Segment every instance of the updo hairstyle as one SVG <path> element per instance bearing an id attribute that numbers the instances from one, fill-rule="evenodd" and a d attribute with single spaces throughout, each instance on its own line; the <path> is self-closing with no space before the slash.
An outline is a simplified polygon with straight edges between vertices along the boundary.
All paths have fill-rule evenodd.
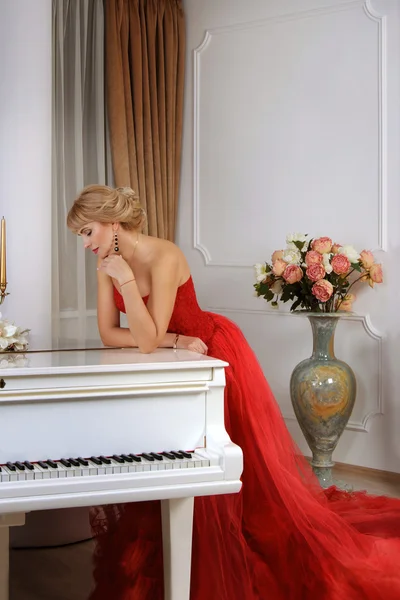
<path id="1" fill-rule="evenodd" d="M 146 215 L 144 210 L 141 206 L 138 197 L 132 189 L 128 187 L 113 188 L 106 186 L 94 184 L 85 187 L 75 201 L 68 214 L 67 219 L 67 227 L 75 233 L 78 233 L 88 222 L 115 223 L 120 223 L 123 228 L 127 230 L 143 230 L 146 220 Z"/>

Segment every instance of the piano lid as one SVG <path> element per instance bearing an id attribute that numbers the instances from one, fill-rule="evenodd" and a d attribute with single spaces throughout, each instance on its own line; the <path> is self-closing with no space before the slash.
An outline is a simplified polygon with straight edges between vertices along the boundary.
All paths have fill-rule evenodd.
<path id="1" fill-rule="evenodd" d="M 62 348 L 40 349 L 30 348 L 25 352 L 0 352 L 0 376 L 11 375 L 26 376 L 43 374 L 47 372 L 69 374 L 82 372 L 91 373 L 127 371 L 154 371 L 187 369 L 196 368 L 208 368 L 228 366 L 226 362 L 186 350 L 174 350 L 170 348 L 159 348 L 150 354 L 141 354 L 137 348 L 118 348 L 102 347 L 97 343 L 75 344 L 71 342 Z"/>

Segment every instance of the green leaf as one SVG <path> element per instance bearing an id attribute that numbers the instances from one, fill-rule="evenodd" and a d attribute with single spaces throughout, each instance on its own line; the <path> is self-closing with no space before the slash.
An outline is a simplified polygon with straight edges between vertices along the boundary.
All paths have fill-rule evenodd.
<path id="1" fill-rule="evenodd" d="M 268 289 L 268 290 L 264 295 L 264 299 L 266 299 L 269 303 L 274 297 L 274 293 L 272 291 Z"/>
<path id="2" fill-rule="evenodd" d="M 296 247 L 301 251 L 305 243 L 306 242 L 296 241 L 294 242 L 293 242 Z"/>
<path id="3" fill-rule="evenodd" d="M 298 298 L 292 305 L 290 309 L 291 312 L 295 311 L 302 303 L 302 299 L 300 298 Z"/>
<path id="4" fill-rule="evenodd" d="M 357 263 L 351 263 L 351 267 L 355 270 L 361 273 L 361 266 Z"/>

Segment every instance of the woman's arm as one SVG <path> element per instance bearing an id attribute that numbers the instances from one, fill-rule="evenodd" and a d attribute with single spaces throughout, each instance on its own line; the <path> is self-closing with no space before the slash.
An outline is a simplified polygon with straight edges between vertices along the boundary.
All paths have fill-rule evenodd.
<path id="1" fill-rule="evenodd" d="M 151 293 L 147 305 L 143 301 L 131 269 L 121 256 L 114 255 L 106 258 L 99 264 L 99 279 L 102 283 L 102 276 L 107 275 L 116 279 L 120 286 L 125 305 L 130 334 L 141 352 L 149 353 L 162 344 L 165 337 L 174 306 L 179 280 L 179 265 L 178 256 L 174 253 L 170 253 L 157 263 L 151 274 Z M 102 314 L 99 313 L 99 327 L 106 311 L 110 311 L 112 299 L 108 293 L 108 303 L 99 289 L 99 300 L 102 304 L 103 310 Z M 113 327 L 118 326 L 117 317 L 113 323 Z M 108 285 L 112 285 L 111 279 Z"/>
<path id="2" fill-rule="evenodd" d="M 102 271 L 98 271 L 98 291 L 97 310 L 98 326 L 101 339 L 104 345 L 108 346 L 125 347 L 139 347 L 133 336 L 129 328 L 122 328 L 120 325 L 120 314 L 114 302 L 114 287 L 111 278 Z M 180 335 L 176 346 L 181 349 L 186 349 L 203 354 L 207 353 L 207 347 L 200 338 Z M 176 338 L 176 334 L 166 332 L 158 347 L 173 348 Z"/>

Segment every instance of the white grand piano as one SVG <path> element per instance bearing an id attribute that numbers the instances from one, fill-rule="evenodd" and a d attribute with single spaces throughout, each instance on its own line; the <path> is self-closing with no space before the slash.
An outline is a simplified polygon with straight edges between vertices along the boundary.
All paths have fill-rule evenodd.
<path id="1" fill-rule="evenodd" d="M 162 503 L 165 591 L 165 600 L 189 600 L 193 506 L 194 497 L 238 492 L 241 488 L 242 452 L 230 439 L 224 427 L 225 362 L 184 350 L 159 349 L 147 356 L 134 349 L 97 349 L 28 352 L 24 356 L 0 354 L 0 600 L 8 600 L 9 527 L 24 525 L 26 512 L 160 499 Z"/>

